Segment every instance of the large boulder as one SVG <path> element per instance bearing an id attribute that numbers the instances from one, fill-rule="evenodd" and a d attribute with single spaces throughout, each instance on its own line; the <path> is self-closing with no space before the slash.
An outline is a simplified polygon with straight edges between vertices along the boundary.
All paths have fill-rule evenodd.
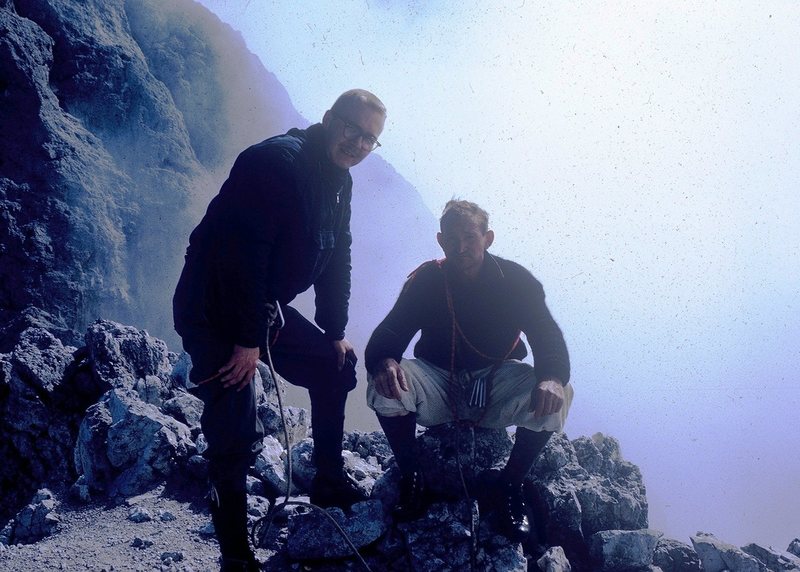
<path id="1" fill-rule="evenodd" d="M 41 489 L 35 494 L 30 503 L 17 514 L 0 532 L 0 544 L 32 544 L 48 536 L 57 530 L 61 520 L 53 513 L 59 503 L 51 492 L 46 489 Z"/>
<path id="2" fill-rule="evenodd" d="M 691 541 L 702 562 L 704 572 L 769 572 L 768 567 L 755 557 L 732 545 L 718 539 L 712 534 L 700 532 L 691 537 Z"/>
<path id="3" fill-rule="evenodd" d="M 180 463 L 184 462 L 196 452 L 189 428 L 173 418 L 163 414 L 155 406 L 143 402 L 133 389 L 115 389 L 110 391 L 96 404 L 90 407 L 81 426 L 78 441 L 75 450 L 75 464 L 88 487 L 115 495 L 132 495 L 148 490 L 171 475 Z"/>
<path id="4" fill-rule="evenodd" d="M 622 458 L 618 441 L 598 433 L 591 438 L 581 437 L 571 442 L 564 433 L 553 435 L 539 457 L 529 478 L 528 496 L 541 541 L 548 545 L 561 545 L 573 566 L 588 567 L 590 560 L 587 541 L 591 535 L 604 530 L 638 530 L 648 528 L 648 508 L 645 489 L 639 468 Z"/>
<path id="5" fill-rule="evenodd" d="M 770 570 L 775 571 L 800 571 L 800 557 L 788 552 L 783 552 L 777 551 L 769 547 L 764 547 L 754 543 L 749 544 L 741 547 L 743 551 L 759 560 L 762 563 Z"/>
<path id="6" fill-rule="evenodd" d="M 346 514 L 340 509 L 334 507 L 327 510 L 327 514 L 315 510 L 297 516 L 291 520 L 287 549 L 290 557 L 297 560 L 335 559 L 353 555 L 352 548 L 346 541 L 339 529 L 344 532 L 355 548 L 359 549 L 374 543 L 385 534 L 387 527 L 381 506 L 377 501 L 356 503 Z M 336 521 L 337 526 L 331 520 Z"/>
<path id="7" fill-rule="evenodd" d="M 74 479 L 75 473 L 72 463 L 72 449 L 83 412 L 99 395 L 96 389 L 81 383 L 75 367 L 76 348 L 65 345 L 45 329 L 35 327 L 23 330 L 11 352 L 0 355 L 0 458 L 4 459 L 0 466 L 0 488 L 3 492 L 3 500 L 0 504 L 0 523 L 22 507 L 40 486 L 58 487 L 61 483 Z"/>
<path id="8" fill-rule="evenodd" d="M 653 558 L 653 564 L 659 567 L 664 572 L 702 572 L 703 569 L 699 557 L 693 548 L 687 544 L 673 539 L 661 538 L 656 546 Z"/>
<path id="9" fill-rule="evenodd" d="M 597 570 L 613 572 L 636 571 L 647 569 L 652 565 L 656 546 L 663 533 L 660 532 L 646 529 L 633 531 L 613 530 L 605 530 L 593 534 L 589 540 L 590 552 Z"/>
<path id="10" fill-rule="evenodd" d="M 171 398 L 172 386 L 172 368 L 178 357 L 169 351 L 165 342 L 149 335 L 146 331 L 107 320 L 96 320 L 87 330 L 85 341 L 93 374 L 104 391 L 115 388 L 134 389 L 143 401 L 160 407 L 166 399 Z"/>

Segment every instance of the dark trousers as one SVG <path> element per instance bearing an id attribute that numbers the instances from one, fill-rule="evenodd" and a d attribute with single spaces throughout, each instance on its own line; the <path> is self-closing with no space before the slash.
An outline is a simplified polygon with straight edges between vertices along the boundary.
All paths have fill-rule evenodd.
<path id="1" fill-rule="evenodd" d="M 292 384 L 308 388 L 311 400 L 312 428 L 314 439 L 314 462 L 318 472 L 331 474 L 341 470 L 342 461 L 341 457 L 346 394 L 356 386 L 355 360 L 348 360 L 341 372 L 337 368 L 336 356 L 331 341 L 314 325 L 293 308 L 288 306 L 283 308 L 286 325 L 274 335 L 270 350 L 277 373 Z M 203 455 L 209 459 L 209 476 L 214 486 L 237 489 L 244 486 L 247 471 L 261 448 L 265 430 L 257 415 L 254 389 L 251 384 L 240 391 L 223 387 L 219 381 L 213 380 L 191 391 L 205 403 L 200 425 L 209 447 Z M 194 331 L 183 336 L 183 344 L 192 359 L 191 381 L 197 383 L 212 376 L 230 357 L 233 344 L 207 331 Z"/>

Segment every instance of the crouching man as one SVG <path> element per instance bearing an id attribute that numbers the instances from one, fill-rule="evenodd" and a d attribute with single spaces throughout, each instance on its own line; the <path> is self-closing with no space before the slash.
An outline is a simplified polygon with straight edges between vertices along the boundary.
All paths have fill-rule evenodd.
<path id="1" fill-rule="evenodd" d="M 521 540 L 530 530 L 522 495 L 522 483 L 553 432 L 562 431 L 573 395 L 568 354 L 562 333 L 547 307 L 542 286 L 524 267 L 488 253 L 495 235 L 488 227 L 488 213 L 473 203 L 461 200 L 448 202 L 441 217 L 437 238 L 446 258 L 423 264 L 409 277 L 391 311 L 373 333 L 366 348 L 365 359 L 369 377 L 367 402 L 375 412 L 388 440 L 401 473 L 400 499 L 392 514 L 400 521 L 422 517 L 428 505 L 425 481 L 414 453 L 416 425 L 431 426 L 465 419 L 480 427 L 499 428 L 517 425 L 514 446 L 499 481 L 499 521 L 503 531 L 510 539 Z M 414 349 L 414 359 L 402 359 L 402 354 L 418 331 L 422 333 Z M 534 366 L 519 361 L 528 354 L 519 333 L 524 332 L 533 352 Z"/>

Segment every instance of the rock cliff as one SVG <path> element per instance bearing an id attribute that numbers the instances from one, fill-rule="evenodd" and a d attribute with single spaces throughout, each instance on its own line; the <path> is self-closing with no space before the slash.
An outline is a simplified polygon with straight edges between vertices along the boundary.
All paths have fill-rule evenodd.
<path id="1" fill-rule="evenodd" d="M 154 0 L 23 0 L 0 2 L 0 239 L 0 350 L 10 350 L 10 341 L 29 324 L 45 325 L 65 342 L 74 342 L 89 323 L 100 316 L 139 325 L 172 344 L 178 344 L 172 329 L 171 299 L 190 232 L 241 150 L 267 137 L 309 123 L 295 112 L 283 87 L 247 49 L 241 37 L 193 0 L 162 2 Z M 353 328 L 352 337 L 362 339 L 375 320 L 358 320 L 359 312 L 386 311 L 406 274 L 424 258 L 435 254 L 435 221 L 414 189 L 380 158 L 374 155 L 355 170 Z M 389 231 L 407 237 L 406 251 L 397 253 L 387 247 Z"/>

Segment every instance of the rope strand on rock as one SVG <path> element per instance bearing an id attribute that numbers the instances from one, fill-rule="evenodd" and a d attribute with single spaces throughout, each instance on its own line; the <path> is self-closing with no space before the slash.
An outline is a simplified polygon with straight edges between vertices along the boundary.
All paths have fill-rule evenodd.
<path id="1" fill-rule="evenodd" d="M 372 571 L 347 533 L 326 509 L 309 502 L 290 500 L 292 485 L 292 457 L 291 450 L 292 446 L 285 417 L 285 409 L 282 401 L 280 383 L 274 367 L 270 350 L 270 344 L 267 344 L 266 353 L 267 363 L 278 400 L 280 415 L 287 451 L 287 468 L 288 474 L 285 494 L 283 502 L 273 505 L 265 516 L 258 519 L 252 526 L 250 535 L 253 546 L 258 546 L 263 538 L 270 532 L 275 516 L 286 507 L 293 505 L 308 507 L 321 513 L 333 524 L 364 568 L 368 572 Z"/>

